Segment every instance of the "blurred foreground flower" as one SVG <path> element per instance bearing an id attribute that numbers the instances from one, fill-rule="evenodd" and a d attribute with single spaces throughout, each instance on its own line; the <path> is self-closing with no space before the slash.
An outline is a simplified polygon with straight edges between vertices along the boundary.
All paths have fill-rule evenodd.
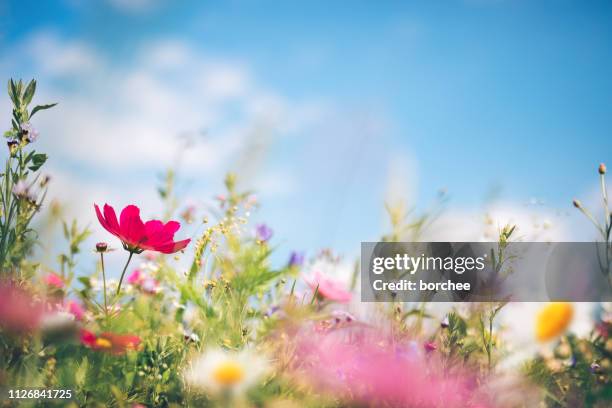
<path id="1" fill-rule="evenodd" d="M 304 381 L 331 395 L 368 406 L 469 407 L 475 388 L 472 375 L 468 372 L 445 373 L 442 362 L 431 354 L 422 352 L 408 341 L 401 342 L 372 333 L 343 330 L 316 332 L 308 330 L 296 333 L 295 373 L 305 375 Z"/>
<path id="2" fill-rule="evenodd" d="M 146 250 L 150 250 L 168 254 L 174 253 L 183 249 L 189 244 L 190 239 L 186 239 L 174 242 L 174 234 L 180 227 L 180 223 L 176 221 L 170 221 L 165 224 L 158 220 L 152 220 L 145 223 L 140 219 L 140 209 L 134 205 L 128 205 L 122 211 L 120 217 L 120 223 L 117 219 L 114 209 L 107 204 L 104 204 L 104 216 L 98 206 L 94 205 L 99 222 L 106 230 L 120 239 L 125 249 L 132 253 L 140 253 Z"/>
<path id="3" fill-rule="evenodd" d="M 106 332 L 96 336 L 93 332 L 83 329 L 81 332 L 81 343 L 92 349 L 108 352 L 117 355 L 122 354 L 129 350 L 133 350 L 137 348 L 141 342 L 141 340 L 138 336 L 129 334 L 124 335 Z"/>
<path id="4" fill-rule="evenodd" d="M 201 391 L 209 392 L 213 394 L 228 393 L 232 395 L 241 393 L 256 385 L 269 369 L 269 362 L 260 354 L 248 349 L 237 352 L 229 352 L 218 349 L 208 351 L 192 360 L 190 366 L 186 371 L 184 377 L 187 385 Z"/>
<path id="5" fill-rule="evenodd" d="M 319 271 L 315 271 L 312 275 L 305 278 L 306 283 L 310 286 L 312 290 L 316 292 L 319 297 L 332 301 L 343 303 L 349 303 L 352 297 L 351 293 L 343 287 L 342 283 L 325 276 Z"/>
<path id="6" fill-rule="evenodd" d="M 32 330 L 38 327 L 44 310 L 42 302 L 35 300 L 29 292 L 9 281 L 0 282 L 0 327 L 8 331 L 19 333 Z"/>

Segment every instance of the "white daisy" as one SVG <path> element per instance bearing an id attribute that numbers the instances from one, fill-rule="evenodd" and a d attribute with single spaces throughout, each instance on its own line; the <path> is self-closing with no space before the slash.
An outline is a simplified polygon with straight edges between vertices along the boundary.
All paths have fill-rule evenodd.
<path id="1" fill-rule="evenodd" d="M 245 349 L 239 352 L 228 352 L 220 349 L 216 349 L 205 352 L 191 360 L 190 367 L 185 371 L 184 378 L 187 385 L 197 390 L 215 394 L 227 391 L 233 395 L 241 393 L 257 384 L 269 369 L 269 361 L 260 354 L 249 349 Z"/>

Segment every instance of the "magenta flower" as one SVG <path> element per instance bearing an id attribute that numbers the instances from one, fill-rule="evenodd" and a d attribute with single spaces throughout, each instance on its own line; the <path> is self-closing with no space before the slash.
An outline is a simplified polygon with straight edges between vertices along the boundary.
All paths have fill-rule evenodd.
<path id="1" fill-rule="evenodd" d="M 122 211 L 118 222 L 114 209 L 106 203 L 104 206 L 104 216 L 98 206 L 94 204 L 97 216 L 100 223 L 107 231 L 119 238 L 122 242 L 124 249 L 132 253 L 140 253 L 146 250 L 150 250 L 160 252 L 166 254 L 172 254 L 185 248 L 189 244 L 190 239 L 178 241 L 174 241 L 174 234 L 180 227 L 180 223 L 176 221 L 171 221 L 164 223 L 158 220 L 154 220 L 143 222 L 140 217 L 140 209 L 134 205 L 128 205 Z"/>
<path id="2" fill-rule="evenodd" d="M 75 317 L 75 319 L 80 321 L 83 320 L 85 313 L 83 306 L 79 303 L 75 301 L 68 301 L 65 305 L 65 309 L 71 314 Z"/>
<path id="3" fill-rule="evenodd" d="M 44 282 L 47 286 L 52 287 L 59 289 L 60 289 L 64 288 L 65 284 L 61 277 L 60 278 L 57 274 L 51 273 L 50 273 L 43 278 Z"/>
<path id="4" fill-rule="evenodd" d="M 313 275 L 305 278 L 306 283 L 310 286 L 312 290 L 317 292 L 318 296 L 328 300 L 342 303 L 346 303 L 350 302 L 352 295 L 341 283 L 323 275 L 320 271 L 315 271 Z"/>
<path id="5" fill-rule="evenodd" d="M 134 285 L 138 284 L 142 281 L 143 277 L 143 276 L 142 272 L 138 269 L 136 269 L 128 276 L 127 281 L 128 283 Z"/>

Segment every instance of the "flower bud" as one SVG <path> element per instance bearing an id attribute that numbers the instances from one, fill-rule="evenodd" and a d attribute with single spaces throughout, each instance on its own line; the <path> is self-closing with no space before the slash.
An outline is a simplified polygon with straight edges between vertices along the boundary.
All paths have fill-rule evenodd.
<path id="1" fill-rule="evenodd" d="M 97 252 L 102 253 L 106 252 L 108 249 L 108 244 L 104 242 L 98 242 L 95 247 Z"/>
<path id="2" fill-rule="evenodd" d="M 602 175 L 606 174 L 607 169 L 605 164 L 604 163 L 600 163 L 598 170 L 599 174 Z"/>
<path id="3" fill-rule="evenodd" d="M 574 199 L 573 202 L 574 207 L 578 208 L 578 209 L 582 208 L 582 205 L 580 201 L 576 199 Z"/>
<path id="4" fill-rule="evenodd" d="M 18 142 L 14 140 L 11 140 L 7 142 L 7 144 L 11 157 L 14 157 L 18 149 L 19 144 Z"/>

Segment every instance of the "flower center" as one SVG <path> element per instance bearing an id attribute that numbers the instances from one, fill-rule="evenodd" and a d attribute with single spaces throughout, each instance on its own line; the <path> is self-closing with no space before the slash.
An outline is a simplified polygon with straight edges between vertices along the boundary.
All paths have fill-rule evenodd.
<path id="1" fill-rule="evenodd" d="M 566 302 L 556 302 L 550 304 L 540 311 L 536 323 L 536 336 L 539 341 L 548 341 L 562 334 L 568 328 L 573 316 L 573 308 L 571 304 Z"/>
<path id="2" fill-rule="evenodd" d="M 236 384 L 241 381 L 244 377 L 244 370 L 241 365 L 234 361 L 225 361 L 217 366 L 214 371 L 213 374 L 214 379 L 220 384 L 224 386 L 231 386 Z"/>
<path id="3" fill-rule="evenodd" d="M 100 347 L 101 348 L 110 348 L 112 347 L 112 343 L 108 340 L 103 338 L 97 338 L 95 342 L 96 346 Z"/>

